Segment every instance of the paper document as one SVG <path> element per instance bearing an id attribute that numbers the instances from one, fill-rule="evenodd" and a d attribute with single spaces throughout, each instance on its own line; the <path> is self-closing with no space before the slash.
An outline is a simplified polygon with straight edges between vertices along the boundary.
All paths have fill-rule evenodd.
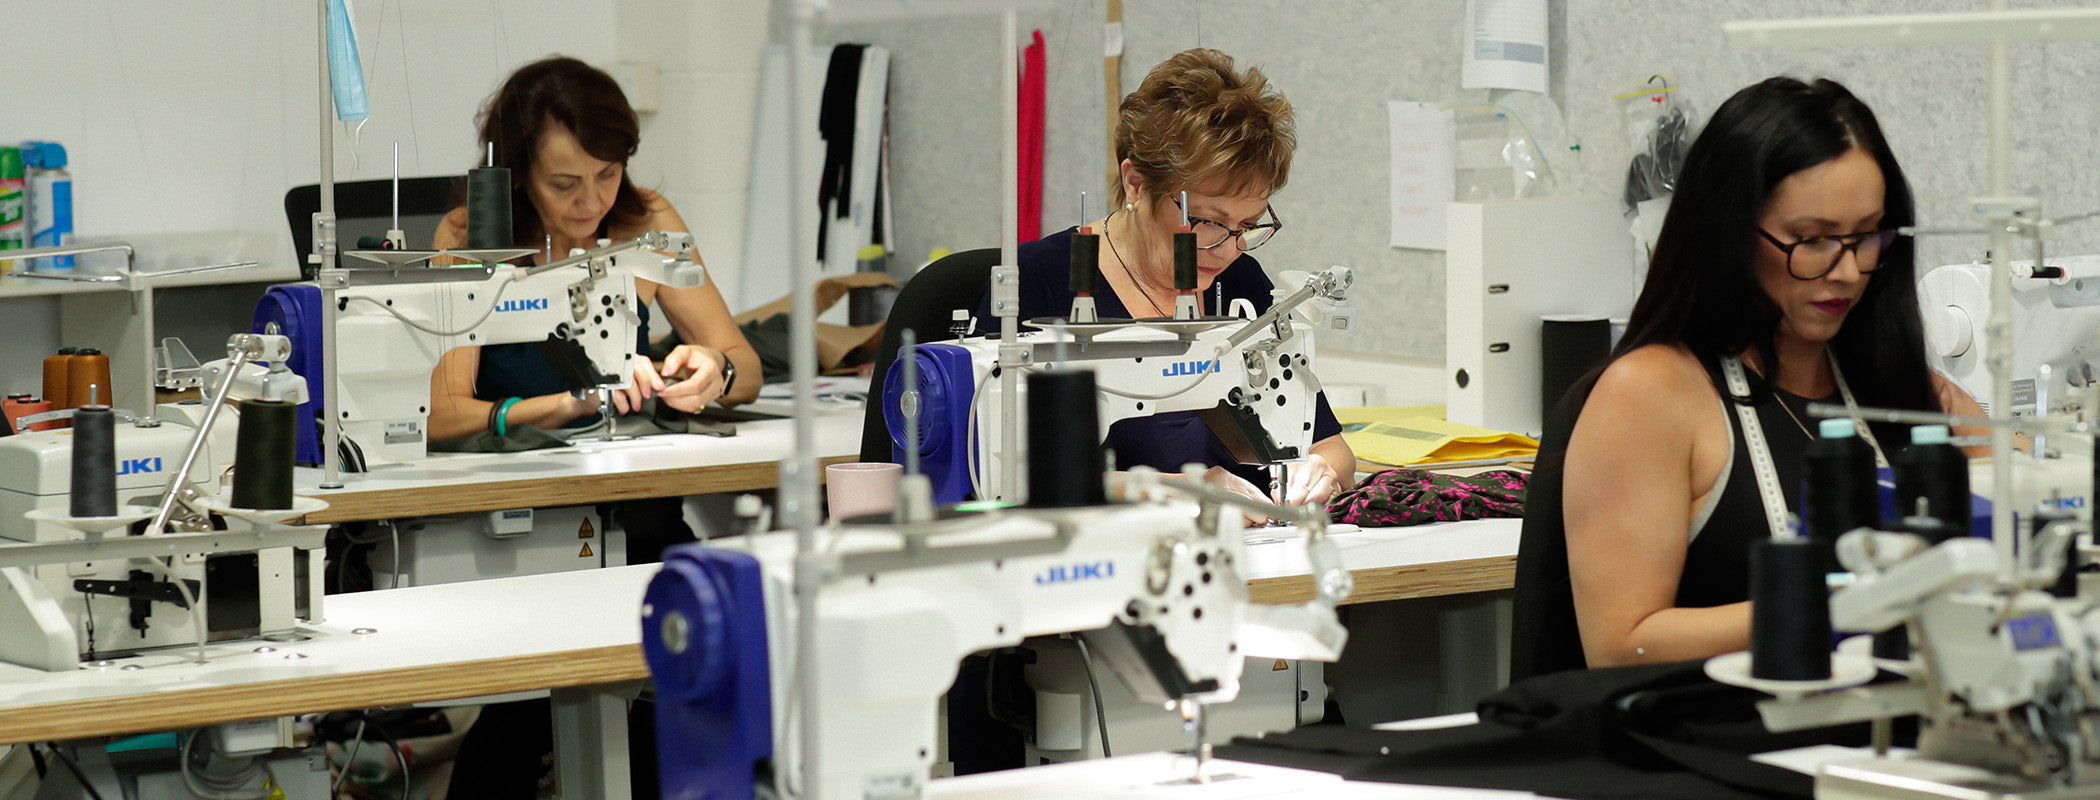
<path id="1" fill-rule="evenodd" d="M 1445 246 L 1445 206 L 1455 198 L 1455 162 L 1452 111 L 1425 102 L 1389 101 L 1391 246 L 1442 251 Z"/>
<path id="2" fill-rule="evenodd" d="M 1463 88 L 1512 89 L 1541 93 L 1546 92 L 1548 73 L 1548 0 L 1468 0 L 1461 82 Z"/>
<path id="3" fill-rule="evenodd" d="M 1538 441 L 1524 435 L 1451 422 L 1422 412 L 1435 407 L 1377 407 L 1336 410 L 1345 438 L 1359 461 L 1391 466 L 1402 466 L 1531 457 L 1537 455 Z"/>

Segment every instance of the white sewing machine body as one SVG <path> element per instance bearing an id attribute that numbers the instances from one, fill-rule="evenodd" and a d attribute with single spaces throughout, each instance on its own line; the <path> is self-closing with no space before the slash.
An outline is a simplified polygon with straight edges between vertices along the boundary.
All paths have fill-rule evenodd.
<path id="1" fill-rule="evenodd" d="M 2100 370 L 2100 255 L 2047 258 L 2047 265 L 2063 270 L 2060 277 L 2018 277 L 2033 272 L 2033 261 L 2014 262 L 2012 372 L 2015 416 L 2056 412 L 2089 406 L 2090 394 Z M 1989 265 L 1972 263 L 1943 266 L 1927 271 L 1919 281 L 1919 299 L 1927 335 L 1927 354 L 1930 365 L 1984 404 L 1990 399 L 1989 348 L 1983 331 L 1990 312 Z"/>
<path id="2" fill-rule="evenodd" d="M 1851 634 L 1908 628 L 1915 641 L 1907 679 L 1827 694 L 1799 692 L 1760 704 L 1767 726 L 1776 731 L 1916 713 L 1921 723 L 1915 756 L 1880 756 L 1830 764 L 1817 778 L 1817 798 L 2100 798 L 2100 739 L 2092 735 L 2100 718 L 2099 609 L 2078 598 L 2060 598 L 2034 588 L 2056 575 L 2069 540 L 2086 535 L 2084 523 L 2062 522 L 2034 537 L 2033 554 L 2007 577 L 1991 542 L 1962 536 L 1930 546 L 1914 535 L 1861 530 L 1845 535 L 1837 546 L 1840 559 L 1858 577 L 1831 597 L 1832 627 Z M 1837 659 L 1865 659 L 1841 649 Z"/>
<path id="3" fill-rule="evenodd" d="M 89 534 L 52 523 L 33 521 L 24 515 L 34 508 L 64 513 L 70 505 L 71 429 L 24 433 L 0 439 L 0 539 L 27 542 L 79 541 Z M 145 429 L 120 421 L 113 432 L 118 463 L 117 496 L 119 505 L 153 507 L 182 458 L 201 418 L 201 402 L 161 404 L 156 414 L 162 425 Z M 147 629 L 140 632 L 127 623 L 127 602 L 102 595 L 94 599 L 93 656 L 105 656 L 191 642 L 194 638 L 188 611 L 165 604 L 151 604 Z M 132 577 L 133 567 L 124 559 L 38 566 L 30 569 L 78 632 L 78 658 L 90 656 L 88 595 L 74 590 L 75 580 L 121 581 Z M 219 473 L 231 460 L 238 415 L 228 408 L 214 425 L 198 464 L 219 467 L 193 470 L 191 485 L 207 496 L 218 492 Z M 177 558 L 169 569 L 181 579 L 201 582 L 205 577 L 205 559 Z M 8 630 L 6 636 L 30 636 L 24 631 Z"/>
<path id="4" fill-rule="evenodd" d="M 769 761 L 774 775 L 792 775 L 800 748 L 793 721 L 797 702 L 816 702 L 825 720 L 818 735 L 823 796 L 918 798 L 936 759 L 936 709 L 962 658 L 977 651 L 1018 645 L 1024 637 L 1077 632 L 1142 701 L 1230 702 L 1237 694 L 1243 657 L 1268 655 L 1242 627 L 1252 613 L 1239 565 L 1245 547 L 1236 521 L 1206 532 L 1190 503 L 1149 502 L 1049 511 L 1011 509 L 931 523 L 940 533 L 903 535 L 893 526 L 835 527 L 826 546 L 837 567 L 820 596 L 816 688 L 794 686 L 795 642 L 793 536 L 777 534 L 678 549 L 653 583 L 643 611 L 644 646 L 660 688 L 664 785 L 747 797 L 734 781 L 751 779 L 754 761 Z M 1344 635 L 1326 609 L 1331 660 Z M 723 580 L 717 569 L 746 571 L 746 581 Z"/>
<path id="5" fill-rule="evenodd" d="M 624 388 L 631 385 L 639 321 L 637 277 L 679 287 L 704 283 L 704 269 L 690 258 L 690 234 L 652 231 L 633 239 L 536 267 L 501 264 L 452 267 L 373 267 L 324 271 L 320 279 L 336 282 L 336 375 L 331 376 L 340 408 L 335 414 L 344 438 L 357 444 L 367 464 L 404 463 L 425 457 L 432 371 L 443 354 L 457 347 L 535 342 L 573 389 Z M 670 257 L 649 250 L 677 252 Z"/>
<path id="6" fill-rule="evenodd" d="M 213 399 L 160 404 L 155 426 L 120 421 L 113 428 L 116 494 L 120 518 L 131 508 L 147 511 L 97 524 L 70 519 L 73 430 L 31 432 L 0 439 L 0 539 L 10 542 L 0 556 L 0 660 L 51 670 L 70 669 L 78 662 L 182 644 L 292 632 L 298 619 L 319 619 L 323 591 L 321 531 L 317 526 L 282 537 L 275 524 L 305 511 L 261 512 L 262 517 L 242 519 L 240 510 L 226 509 L 228 535 L 211 532 L 205 509 L 224 497 L 222 477 L 233 464 L 239 407 Z M 229 358 L 202 367 L 208 397 L 257 398 L 296 403 L 306 398 L 304 381 L 283 368 L 290 346 L 285 336 L 240 334 L 229 341 Z M 155 564 L 141 564 L 147 539 L 161 542 Z M 71 552 L 70 559 L 46 557 L 46 552 Z M 176 579 L 188 584 L 188 595 L 175 588 Z M 276 366 L 267 370 L 255 362 L 265 360 Z M 130 535 L 143 526 L 146 536 Z"/>
<path id="7" fill-rule="evenodd" d="M 1033 362 L 1095 371 L 1097 386 L 1103 387 L 1099 413 L 1103 435 L 1117 421 L 1171 412 L 1195 412 L 1245 463 L 1290 463 L 1308 456 L 1319 384 L 1313 373 L 1311 327 L 1302 322 L 1289 323 L 1294 336 L 1247 345 L 1214 355 L 1229 334 L 1246 323 L 1242 321 L 1184 337 L 1173 332 L 1136 325 L 1079 341 L 1051 330 L 1021 335 L 1020 342 L 1031 349 Z M 970 353 L 972 385 L 984 387 L 974 403 L 983 488 L 996 497 L 1004 472 L 1013 471 L 1020 486 L 1027 482 L 1025 447 L 1004 447 L 1000 420 L 1003 406 L 998 380 L 987 380 L 996 366 L 1000 344 L 995 338 L 971 338 L 954 344 Z M 1020 385 L 1015 405 L 1021 431 L 1028 427 L 1025 383 Z"/>
<path id="8" fill-rule="evenodd" d="M 368 464 L 401 463 L 425 456 L 432 372 L 442 354 L 460 346 L 541 342 L 568 356 L 549 360 L 588 367 L 588 385 L 624 387 L 631 381 L 638 320 L 634 276 L 623 271 L 592 278 L 577 270 L 556 270 L 525 278 L 520 267 L 503 266 L 452 268 L 487 273 L 483 280 L 354 286 L 339 291 L 337 378 L 343 436 L 359 445 Z M 413 328 L 393 313 L 415 321 L 431 330 Z"/>

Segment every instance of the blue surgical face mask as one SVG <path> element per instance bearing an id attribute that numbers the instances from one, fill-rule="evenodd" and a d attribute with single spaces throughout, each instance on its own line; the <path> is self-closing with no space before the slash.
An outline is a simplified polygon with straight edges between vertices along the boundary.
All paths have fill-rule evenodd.
<path id="1" fill-rule="evenodd" d="M 364 77 L 353 26 L 346 0 L 329 0 L 327 8 L 327 47 L 332 91 L 338 119 L 345 122 L 363 120 L 370 116 Z"/>

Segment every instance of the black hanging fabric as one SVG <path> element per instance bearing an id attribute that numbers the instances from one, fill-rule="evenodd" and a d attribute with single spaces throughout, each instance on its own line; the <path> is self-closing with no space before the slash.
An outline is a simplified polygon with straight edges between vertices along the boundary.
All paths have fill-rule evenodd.
<path id="1" fill-rule="evenodd" d="M 852 162 L 857 113 L 857 96 L 866 45 L 840 44 L 833 47 L 822 94 L 818 123 L 820 135 L 826 143 L 825 157 L 820 175 L 819 192 L 820 207 L 817 256 L 820 261 L 825 258 L 829 217 L 835 201 L 837 205 L 836 215 L 844 219 L 850 210 Z"/>

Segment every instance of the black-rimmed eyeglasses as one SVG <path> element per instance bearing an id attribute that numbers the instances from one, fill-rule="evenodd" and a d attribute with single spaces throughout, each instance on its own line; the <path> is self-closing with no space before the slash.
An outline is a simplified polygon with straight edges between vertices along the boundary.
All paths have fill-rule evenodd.
<path id="1" fill-rule="evenodd" d="M 1798 280 L 1814 280 L 1823 277 L 1833 270 L 1846 251 L 1854 252 L 1857 271 L 1868 275 L 1877 269 L 1882 252 L 1894 243 L 1900 234 L 1892 229 L 1841 235 L 1803 237 L 1791 243 L 1785 243 L 1759 227 L 1758 234 L 1788 256 L 1788 273 Z"/>
<path id="2" fill-rule="evenodd" d="M 1250 251 L 1261 246 L 1271 239 L 1281 228 L 1282 224 L 1272 207 L 1265 209 L 1271 221 L 1236 231 L 1221 223 L 1193 216 L 1186 217 L 1196 237 L 1198 249 L 1206 250 L 1213 249 L 1224 244 L 1228 239 L 1238 238 L 1240 251 Z M 1181 201 L 1177 196 L 1173 201 L 1186 215 L 1186 208 L 1181 207 Z"/>

